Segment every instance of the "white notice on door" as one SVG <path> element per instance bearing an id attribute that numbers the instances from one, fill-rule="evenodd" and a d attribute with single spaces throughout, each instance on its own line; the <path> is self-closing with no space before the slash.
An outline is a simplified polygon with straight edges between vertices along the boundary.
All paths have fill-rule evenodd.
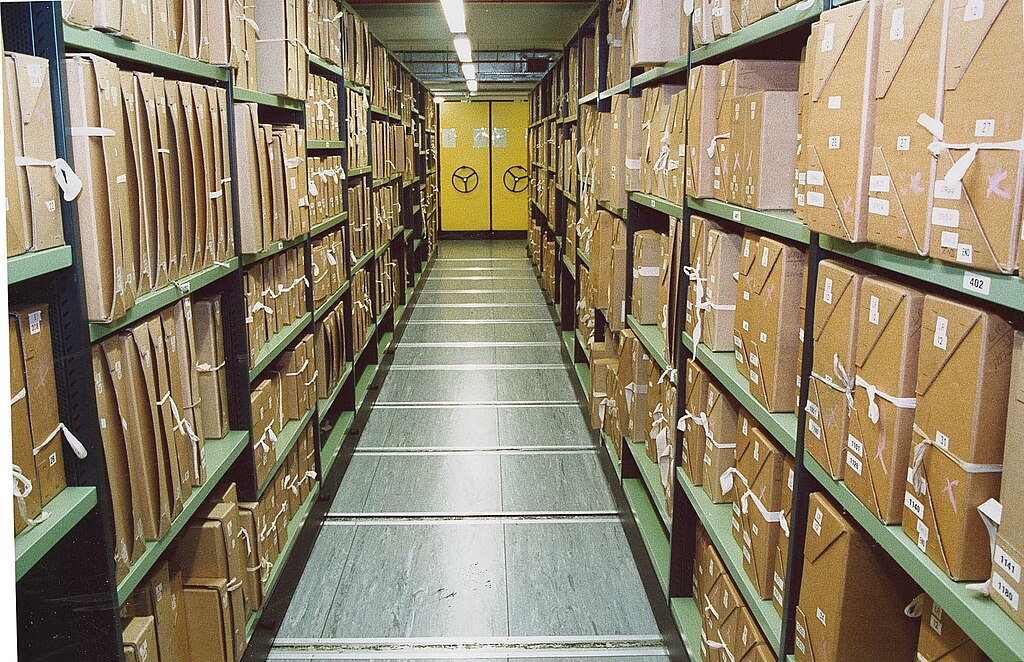
<path id="1" fill-rule="evenodd" d="M 453 128 L 442 129 L 442 147 L 446 149 L 453 149 L 456 147 L 457 139 L 457 130 Z"/>

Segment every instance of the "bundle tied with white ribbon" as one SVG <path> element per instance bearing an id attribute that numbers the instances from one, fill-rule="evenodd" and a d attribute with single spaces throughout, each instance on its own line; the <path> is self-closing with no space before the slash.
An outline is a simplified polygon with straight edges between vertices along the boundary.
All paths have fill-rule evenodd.
<path id="1" fill-rule="evenodd" d="M 719 480 L 723 495 L 728 493 L 734 488 L 734 477 L 739 479 L 745 489 L 739 499 L 742 512 L 746 514 L 749 509 L 749 502 L 753 502 L 765 521 L 771 523 L 777 523 L 784 534 L 788 538 L 790 534 L 789 526 L 786 520 L 784 511 L 769 511 L 758 496 L 752 490 L 749 481 L 736 467 L 729 467 L 722 475 Z"/>
<path id="2" fill-rule="evenodd" d="M 1001 522 L 1002 510 L 1002 504 L 994 498 L 990 498 L 977 507 L 986 529 L 989 540 L 990 555 L 993 561 L 993 567 L 1000 567 L 1001 564 L 997 563 L 996 554 L 997 556 L 996 533 Z M 991 595 L 992 580 L 990 576 L 985 582 L 966 584 L 965 588 L 969 591 L 987 596 Z"/>
<path id="3" fill-rule="evenodd" d="M 718 311 L 735 311 L 736 307 L 734 304 L 718 304 L 712 303 L 706 294 L 705 283 L 708 279 L 700 276 L 701 268 L 701 258 L 698 257 L 696 267 L 685 266 L 683 270 L 688 279 L 694 283 L 694 309 L 695 321 L 693 329 L 692 338 L 695 346 L 701 342 L 703 327 L 703 316 L 705 311 L 713 310 Z"/>
<path id="4" fill-rule="evenodd" d="M 724 140 L 731 138 L 731 132 L 720 134 L 713 136 L 706 150 L 709 158 L 714 158 L 717 148 L 718 142 Z"/>
<path id="5" fill-rule="evenodd" d="M 942 122 L 922 112 L 918 118 L 918 123 L 926 129 L 935 138 L 928 146 L 929 151 L 937 157 L 945 150 L 967 151 L 953 165 L 942 178 L 945 186 L 953 188 L 958 187 L 966 173 L 976 158 L 979 151 L 984 150 L 1015 151 L 1020 152 L 1024 151 L 1024 139 L 1000 142 L 984 142 L 954 143 L 946 142 L 944 136 L 944 126 Z"/>
<path id="6" fill-rule="evenodd" d="M 65 201 L 70 202 L 76 199 L 82 191 L 83 183 L 81 179 L 64 159 L 58 158 L 51 160 L 43 160 L 25 156 L 19 156 L 14 159 L 14 164 L 19 167 L 51 167 L 53 177 L 61 190 Z"/>
<path id="7" fill-rule="evenodd" d="M 909 481 L 917 493 L 922 495 L 927 494 L 928 486 L 924 468 L 924 455 L 928 447 L 935 448 L 966 473 L 972 474 L 1003 473 L 1003 464 L 988 464 L 967 462 L 957 457 L 941 444 L 932 439 L 915 421 L 913 428 L 915 433 L 923 440 L 915 445 L 908 475 Z"/>
<path id="8" fill-rule="evenodd" d="M 33 490 L 33 483 L 25 476 L 23 471 L 19 465 L 12 465 L 13 471 L 13 493 L 17 504 L 19 515 L 26 525 L 31 526 L 44 522 L 49 518 L 50 513 L 46 511 L 42 511 L 37 517 L 29 518 L 26 500 Z"/>
<path id="9" fill-rule="evenodd" d="M 169 390 L 156 404 L 161 406 L 168 403 L 174 424 L 172 429 L 188 438 L 193 448 L 193 477 L 201 477 L 201 449 L 200 444 L 201 440 L 196 433 L 190 421 L 181 416 L 179 408 L 173 398 Z M 223 363 L 216 368 L 212 368 L 205 364 L 200 364 L 209 370 L 199 370 L 200 366 L 196 369 L 202 372 L 212 372 L 223 367 Z"/>

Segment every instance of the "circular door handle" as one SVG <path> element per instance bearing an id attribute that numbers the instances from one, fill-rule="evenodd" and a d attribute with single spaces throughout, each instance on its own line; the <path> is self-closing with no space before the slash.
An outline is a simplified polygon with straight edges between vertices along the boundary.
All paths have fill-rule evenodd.
<path id="1" fill-rule="evenodd" d="M 453 187 L 457 192 L 465 194 L 470 193 L 476 189 L 479 183 L 479 177 L 477 173 L 473 168 L 463 165 L 456 169 L 452 175 L 452 183 Z"/>
<path id="2" fill-rule="evenodd" d="M 524 167 L 516 165 L 507 169 L 503 176 L 503 183 L 506 189 L 513 193 L 520 193 L 526 190 L 529 185 L 529 173 Z"/>

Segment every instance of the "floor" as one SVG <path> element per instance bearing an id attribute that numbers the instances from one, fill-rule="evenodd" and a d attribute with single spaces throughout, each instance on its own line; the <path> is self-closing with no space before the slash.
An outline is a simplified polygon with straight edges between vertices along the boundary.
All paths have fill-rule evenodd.
<path id="1" fill-rule="evenodd" d="M 607 662 L 651 662 L 669 660 L 623 529 L 620 516 L 561 357 L 558 334 L 521 241 L 444 241 L 393 356 L 393 360 L 274 642 L 270 660 L 558 660 L 597 659 Z"/>

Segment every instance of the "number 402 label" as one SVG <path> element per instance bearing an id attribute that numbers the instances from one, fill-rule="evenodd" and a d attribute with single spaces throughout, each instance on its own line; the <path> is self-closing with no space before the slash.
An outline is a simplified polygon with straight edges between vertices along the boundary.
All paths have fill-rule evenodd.
<path id="1" fill-rule="evenodd" d="M 986 296 L 990 295 L 991 278 L 986 276 L 981 275 L 967 271 L 964 272 L 962 287 L 966 291 L 976 293 Z"/>

